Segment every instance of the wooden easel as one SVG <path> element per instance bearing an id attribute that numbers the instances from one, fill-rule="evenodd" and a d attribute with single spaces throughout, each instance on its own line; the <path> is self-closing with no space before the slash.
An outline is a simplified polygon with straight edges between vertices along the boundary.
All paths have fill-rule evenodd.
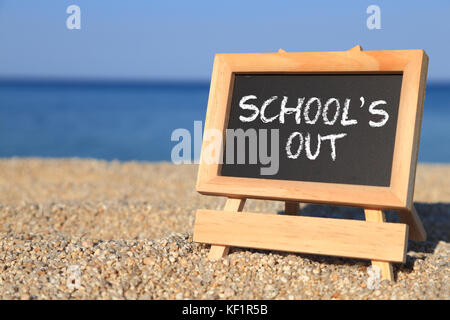
<path id="1" fill-rule="evenodd" d="M 200 164 L 196 190 L 202 194 L 228 197 L 223 211 L 197 209 L 193 241 L 212 245 L 208 258 L 215 260 L 227 255 L 231 246 L 356 258 L 371 260 L 373 265 L 380 268 L 382 279 L 394 280 L 392 263 L 405 263 L 408 239 L 422 241 L 426 240 L 426 233 L 412 202 L 428 63 L 428 57 L 423 50 L 365 51 L 358 45 L 349 50 L 341 52 L 327 52 L 289 53 L 281 49 L 277 53 L 249 54 L 220 54 L 215 57 L 205 128 L 224 132 L 230 110 L 231 91 L 235 73 L 275 72 L 280 73 L 329 72 L 333 73 L 362 72 L 387 73 L 400 71 L 403 75 L 398 118 L 402 120 L 397 125 L 394 151 L 390 186 L 382 188 L 371 186 L 317 183 L 298 181 L 221 176 L 219 162 Z M 365 208 L 365 221 L 298 216 L 299 204 L 295 199 L 317 203 L 341 204 Z M 247 198 L 285 200 L 285 215 L 270 215 L 246 212 L 241 215 Z M 402 223 L 387 223 L 382 209 L 395 207 Z"/>
<path id="2" fill-rule="evenodd" d="M 414 207 L 411 211 L 404 210 L 398 212 L 401 222 L 406 224 L 409 226 L 409 239 L 419 241 L 424 241 L 426 238 L 426 232 Z M 375 260 L 371 260 L 373 265 L 380 268 L 382 279 L 393 281 L 394 279 L 392 263 L 387 261 Z M 232 198 L 228 198 L 223 211 L 238 213 L 242 213 L 246 200 L 247 199 Z M 385 214 L 382 210 L 372 209 L 365 209 L 365 217 L 367 222 L 381 223 L 385 223 Z M 216 245 L 212 244 L 209 254 L 209 260 L 217 260 L 227 255 L 230 247 L 226 245 Z M 293 201 L 285 201 L 285 215 L 297 216 L 299 212 L 299 202 Z M 407 245 L 407 239 L 405 239 L 405 250 Z"/>

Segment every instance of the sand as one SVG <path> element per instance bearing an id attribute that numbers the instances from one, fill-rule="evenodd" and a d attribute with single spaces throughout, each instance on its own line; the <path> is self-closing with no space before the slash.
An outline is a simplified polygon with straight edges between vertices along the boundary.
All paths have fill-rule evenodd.
<path id="1" fill-rule="evenodd" d="M 406 264 L 394 264 L 396 282 L 378 281 L 372 272 L 369 261 L 331 257 L 237 248 L 232 248 L 228 256 L 216 262 L 207 261 L 208 246 L 192 242 L 195 209 L 223 209 L 225 198 L 198 195 L 195 191 L 197 165 L 176 166 L 168 163 L 110 162 L 95 160 L 67 159 L 13 158 L 0 160 L 0 298 L 5 299 L 449 299 L 450 177 L 450 165 L 419 164 L 418 168 L 414 201 L 428 233 L 427 242 L 409 242 Z M 302 204 L 302 214 L 312 216 L 339 217 L 363 219 L 361 209 Z M 244 209 L 255 212 L 274 213 L 283 211 L 283 203 L 275 201 L 249 200 Z M 395 213 L 388 212 L 388 221 L 397 221 Z"/>

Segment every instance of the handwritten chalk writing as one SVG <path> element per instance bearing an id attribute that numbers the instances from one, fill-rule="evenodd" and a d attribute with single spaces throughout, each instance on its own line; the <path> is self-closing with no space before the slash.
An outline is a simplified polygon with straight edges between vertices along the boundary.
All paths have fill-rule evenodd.
<path id="1" fill-rule="evenodd" d="M 341 134 L 333 134 L 321 137 L 322 142 L 323 141 L 326 140 L 330 140 L 331 146 L 331 156 L 333 161 L 337 160 L 336 159 L 336 150 L 335 143 L 336 139 L 339 139 L 344 137 L 348 134 L 344 133 L 339 133 Z"/>
<path id="2" fill-rule="evenodd" d="M 288 158 L 293 159 L 297 159 L 301 152 L 303 147 L 303 141 L 304 141 L 302 133 L 298 132 L 293 132 L 289 137 L 286 146 L 286 151 Z M 298 136 L 299 138 L 299 145 L 297 150 L 295 154 L 292 153 L 291 147 L 293 139 Z"/>
<path id="3" fill-rule="evenodd" d="M 377 122 L 375 122 L 371 120 L 369 121 L 369 125 L 372 127 L 381 127 L 385 125 L 389 118 L 389 115 L 385 110 L 381 109 L 375 109 L 376 106 L 382 104 L 386 104 L 386 101 L 382 100 L 378 100 L 371 103 L 369 107 L 369 111 L 370 113 L 375 115 L 379 115 L 383 116 L 383 119 L 381 121 Z"/>
<path id="4" fill-rule="evenodd" d="M 321 109 L 322 107 L 320 99 L 315 97 L 313 97 L 308 100 L 308 101 L 305 108 L 304 113 L 305 122 L 308 124 L 315 124 L 317 121 L 320 115 Z M 317 111 L 315 116 L 313 120 L 310 119 L 309 112 L 311 106 L 315 101 L 317 105 Z"/>
<path id="5" fill-rule="evenodd" d="M 355 125 L 358 123 L 356 119 L 348 119 L 348 114 L 350 103 L 350 99 L 346 99 L 344 104 L 344 108 L 342 117 L 341 121 L 341 125 L 346 126 Z"/>
<path id="6" fill-rule="evenodd" d="M 280 97 L 274 95 L 262 103 L 261 109 L 254 104 L 247 103 L 248 100 L 258 100 L 257 96 L 253 95 L 248 95 L 241 98 L 239 103 L 239 107 L 244 110 L 249 110 L 253 112 L 248 115 L 240 115 L 238 119 L 242 122 L 250 122 L 254 121 L 259 117 L 263 123 L 270 123 L 277 119 L 281 125 L 285 123 L 287 115 L 295 114 L 295 123 L 300 124 L 302 115 L 305 120 L 305 124 L 315 125 L 322 114 L 323 123 L 329 125 L 334 125 L 339 118 L 341 109 L 341 102 L 336 98 L 329 98 L 322 108 L 321 98 L 313 97 L 308 100 L 302 114 L 302 108 L 305 98 L 297 98 L 297 107 L 286 107 L 288 101 L 288 97 L 284 96 L 280 104 L 279 112 L 274 115 L 272 110 L 270 117 L 266 114 L 269 106 L 273 106 L 275 101 Z M 384 116 L 382 120 L 377 122 L 372 121 L 373 126 L 380 127 L 385 125 L 389 118 L 387 111 L 382 109 L 375 109 L 376 105 L 387 104 L 385 100 L 378 100 L 371 103 L 369 108 L 369 112 L 374 115 L 379 115 Z M 350 109 L 351 99 L 347 98 L 344 102 L 340 124 L 345 127 L 358 124 L 357 119 L 351 119 L 349 113 Z M 331 119 L 329 113 L 332 105 L 337 106 Z M 361 103 L 360 108 L 362 108 L 365 100 L 364 97 L 360 97 Z M 309 110 L 312 108 L 317 108 L 313 117 L 312 116 L 313 112 Z"/>
<path id="7" fill-rule="evenodd" d="M 266 119 L 265 112 L 266 109 L 271 103 L 272 102 L 278 98 L 278 96 L 274 96 L 264 102 L 261 108 L 261 119 L 264 123 L 268 123 L 271 122 L 276 119 L 279 115 L 273 116 L 275 117 L 267 118 Z"/>
<path id="8" fill-rule="evenodd" d="M 327 98 L 325 104 L 322 104 L 322 99 L 318 97 L 300 97 L 296 99 L 296 106 L 288 106 L 289 98 L 284 95 L 280 101 L 278 96 L 275 95 L 263 101 L 260 108 L 258 108 L 259 101 L 257 95 L 247 95 L 240 99 L 239 106 L 247 115 L 240 114 L 239 120 L 246 123 L 256 121 L 259 116 L 260 121 L 267 124 L 273 122 L 278 119 L 279 124 L 285 124 L 288 116 L 293 116 L 296 124 L 300 125 L 303 117 L 305 125 L 316 125 L 321 117 L 324 124 L 328 126 L 333 126 L 338 125 L 345 127 L 358 125 L 358 120 L 350 116 L 351 98 L 345 98 L 343 105 L 338 98 L 334 97 Z M 295 131 L 290 134 L 285 145 L 285 150 L 286 154 L 289 159 L 297 159 L 304 149 L 307 160 L 316 160 L 320 154 L 323 142 L 330 141 L 330 156 L 333 162 L 336 160 L 336 141 L 347 136 L 347 133 L 343 132 L 325 135 L 317 134 L 316 142 L 314 143 L 310 132 L 301 132 Z M 372 128 L 379 128 L 385 126 L 389 119 L 388 111 L 379 107 L 388 103 L 384 100 L 377 100 L 370 103 L 368 110 L 370 114 L 376 116 L 376 120 L 369 120 L 368 125 Z M 361 95 L 360 100 L 359 110 L 364 111 L 365 98 Z M 234 136 L 230 135 L 233 140 L 226 143 L 233 149 L 234 143 Z M 242 149 L 244 145 L 242 141 L 238 141 L 238 150 Z M 238 157 L 238 164 L 243 163 L 246 159 Z M 251 104 L 247 102 L 252 99 L 258 104 Z M 250 159 L 250 163 L 255 163 L 256 159 Z M 251 136 L 247 136 L 250 141 L 253 140 Z M 229 156 L 234 158 L 234 153 Z M 295 147 L 292 145 L 295 141 Z M 339 116 L 341 119 L 338 123 Z M 268 111 L 270 108 L 270 116 Z M 251 110 L 251 114 L 247 113 Z M 357 110 L 355 112 L 362 112 Z"/>
<path id="9" fill-rule="evenodd" d="M 320 134 L 317 135 L 317 146 L 316 150 L 314 154 L 311 153 L 311 136 L 308 132 L 305 138 L 305 148 L 306 154 L 308 159 L 313 160 L 315 160 L 318 156 L 320 152 L 321 143 Z"/>
<path id="10" fill-rule="evenodd" d="M 328 125 L 334 125 L 337 120 L 339 116 L 340 110 L 340 104 L 338 99 L 334 98 L 329 98 L 325 104 L 322 115 L 323 117 L 324 123 Z M 333 103 L 337 104 L 336 105 L 336 109 L 335 114 L 332 120 L 329 120 L 328 116 L 328 112 L 329 106 Z"/>
<path id="11" fill-rule="evenodd" d="M 259 108 L 254 105 L 244 103 L 248 100 L 253 99 L 257 99 L 257 97 L 253 95 L 247 95 L 249 96 L 245 96 L 240 100 L 239 104 L 240 108 L 244 109 L 245 110 L 252 110 L 255 112 L 252 116 L 248 117 L 241 116 L 239 117 L 240 121 L 245 122 L 250 122 L 254 120 L 258 117 L 259 112 Z"/>
<path id="12" fill-rule="evenodd" d="M 287 115 L 295 112 L 295 120 L 297 124 L 300 124 L 301 120 L 301 108 L 305 99 L 306 98 L 298 98 L 298 102 L 296 107 L 287 108 L 286 106 L 288 98 L 289 97 L 284 96 L 282 101 L 281 104 L 280 119 L 280 123 L 283 124 L 285 123 L 285 115 Z"/>
<path id="13" fill-rule="evenodd" d="M 289 137 L 286 146 L 286 153 L 289 159 L 297 159 L 302 151 L 304 140 L 305 142 L 305 149 L 306 155 L 309 160 L 314 160 L 319 156 L 322 141 L 330 140 L 331 150 L 331 158 L 334 162 L 336 159 L 336 140 L 344 137 L 347 135 L 346 133 L 334 134 L 323 136 L 319 134 L 317 136 L 317 147 L 314 155 L 311 151 L 311 137 L 309 132 L 304 138 L 302 132 L 293 132 Z M 292 152 L 292 143 L 294 138 L 298 137 L 298 146 L 294 155 Z"/>
<path id="14" fill-rule="evenodd" d="M 361 103 L 360 108 L 362 108 L 365 102 L 364 96 L 363 98 L 361 95 L 360 99 Z"/>

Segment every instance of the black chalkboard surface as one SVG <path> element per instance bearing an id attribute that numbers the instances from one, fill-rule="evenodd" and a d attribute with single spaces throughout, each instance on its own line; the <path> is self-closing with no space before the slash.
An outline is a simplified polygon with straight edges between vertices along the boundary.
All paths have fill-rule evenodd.
<path id="1" fill-rule="evenodd" d="M 256 146 L 259 155 L 261 147 L 260 129 L 267 129 L 266 147 L 268 155 L 277 151 L 272 148 L 272 129 L 278 129 L 279 159 L 278 171 L 274 174 L 261 174 L 261 168 L 269 167 L 258 155 L 256 163 L 250 163 L 249 153 L 251 149 L 249 136 L 245 139 L 245 160 L 243 164 L 238 163 L 238 139 L 234 139 L 234 156 L 227 156 L 227 143 L 225 143 L 223 163 L 220 170 L 221 176 L 304 181 L 375 186 L 390 186 L 390 181 L 402 79 L 402 74 L 235 74 L 227 131 L 241 129 L 247 133 L 249 128 L 256 131 L 258 140 Z M 282 105 L 286 111 L 282 113 Z"/>

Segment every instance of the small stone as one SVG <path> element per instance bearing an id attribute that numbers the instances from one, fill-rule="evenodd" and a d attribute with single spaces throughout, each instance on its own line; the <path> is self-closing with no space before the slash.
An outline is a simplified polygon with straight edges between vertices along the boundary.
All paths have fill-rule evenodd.
<path id="1" fill-rule="evenodd" d="M 340 293 L 336 292 L 331 296 L 331 298 L 336 299 L 340 296 Z"/>
<path id="2" fill-rule="evenodd" d="M 88 248 L 94 247 L 93 246 L 93 242 L 90 240 L 83 240 L 85 241 L 81 241 L 83 242 L 81 243 L 83 247 Z"/>
<path id="3" fill-rule="evenodd" d="M 176 294 L 175 297 L 176 300 L 182 300 L 183 298 L 184 297 L 182 292 L 180 292 Z"/>
<path id="4" fill-rule="evenodd" d="M 106 210 L 106 206 L 104 204 L 100 204 L 97 209 L 97 213 L 102 213 Z"/>
<path id="5" fill-rule="evenodd" d="M 231 297 L 235 295 L 235 292 L 230 288 L 226 288 L 224 292 L 225 297 Z"/>

